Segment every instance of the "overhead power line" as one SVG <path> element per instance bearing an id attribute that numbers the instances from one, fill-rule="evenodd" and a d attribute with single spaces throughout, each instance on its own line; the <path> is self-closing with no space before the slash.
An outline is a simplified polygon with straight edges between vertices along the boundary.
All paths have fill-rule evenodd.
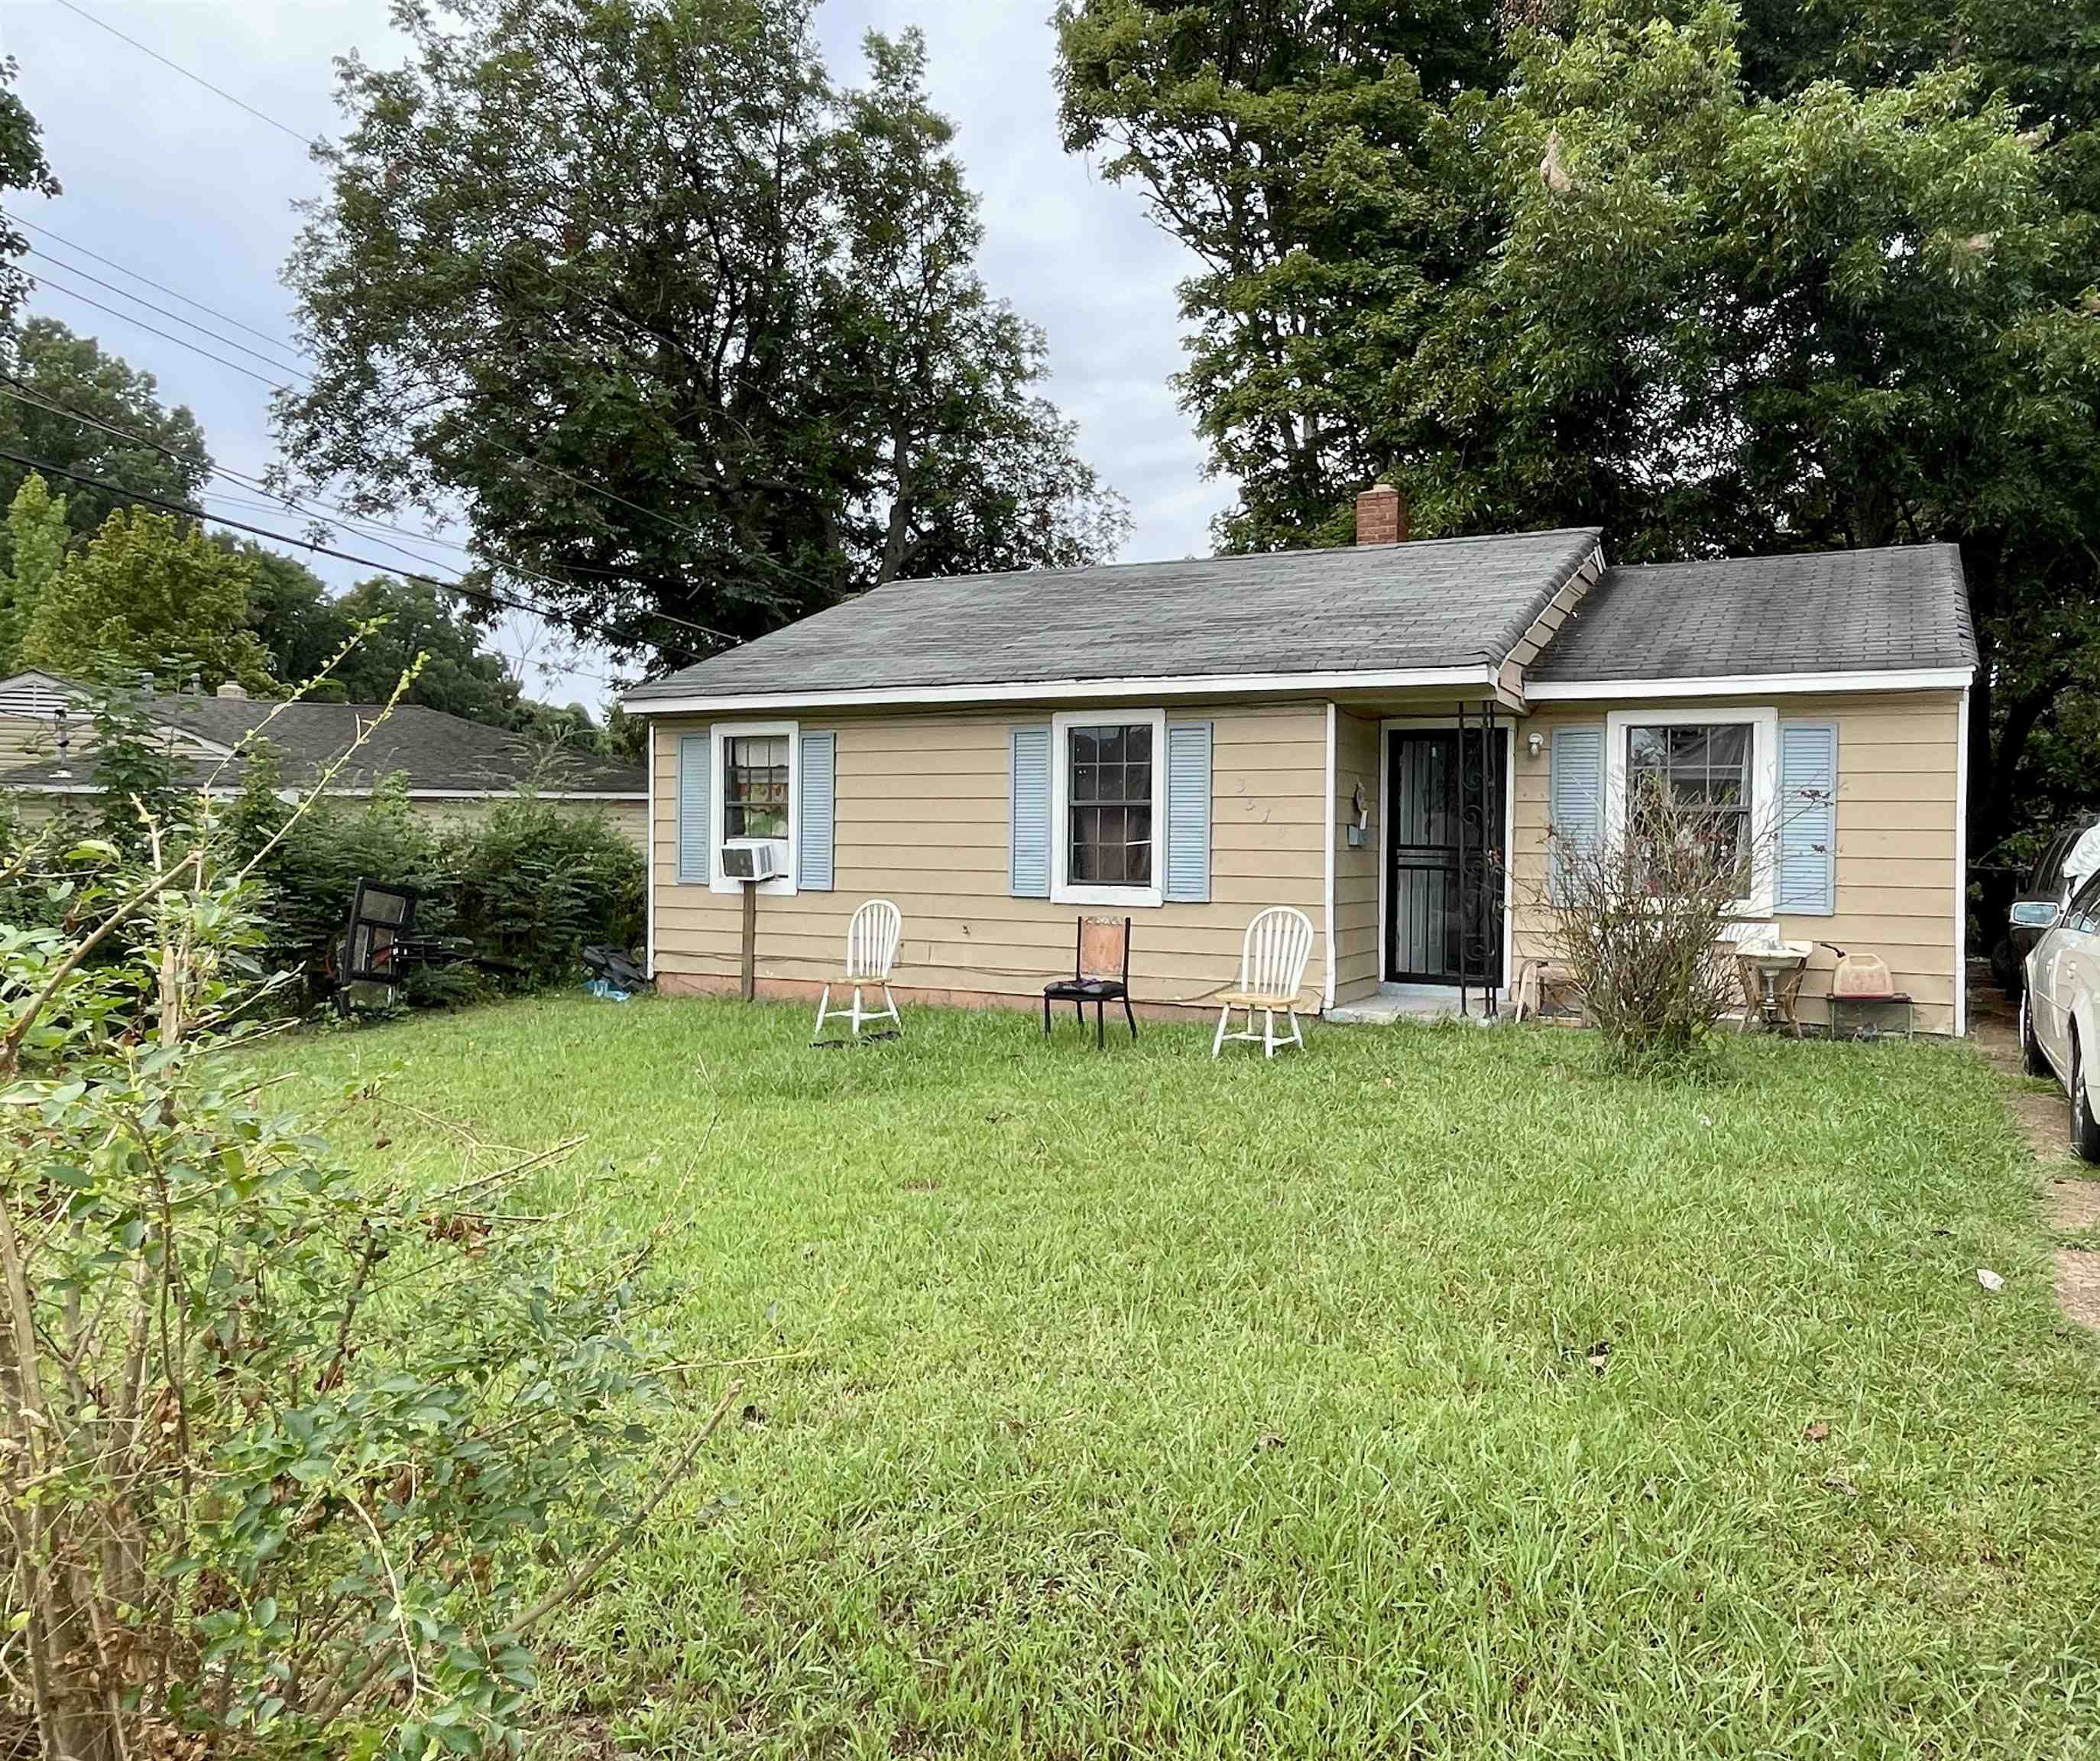
<path id="1" fill-rule="evenodd" d="M 179 312 L 171 311 L 34 246 L 30 246 L 27 254 L 157 315 L 188 327 L 218 343 L 273 367 L 310 380 L 311 376 L 297 366 L 277 361 L 274 358 L 232 338 L 223 336 Z M 48 275 L 38 276 L 39 283 L 48 283 Z"/>
<path id="2" fill-rule="evenodd" d="M 281 544 L 351 563 L 511 611 L 526 612 L 558 623 L 560 618 L 546 607 L 457 580 L 448 581 L 417 572 L 407 570 L 342 549 L 286 534 L 152 495 L 144 493 L 6 448 L 0 448 L 0 460 L 166 512 L 219 525 Z M 700 658 L 686 650 L 687 659 Z"/>
<path id="3" fill-rule="evenodd" d="M 549 473 L 590 494 L 658 521 L 675 534 L 708 542 L 697 530 L 610 489 L 570 472 L 549 461 L 532 457 L 491 436 L 482 437 L 490 447 L 529 470 Z M 229 360 L 185 338 L 170 333 L 46 276 L 38 277 L 38 284 L 131 324 L 141 329 L 266 386 L 275 392 L 293 389 L 286 381 L 274 379 L 240 363 Z M 207 328 L 118 289 L 110 288 L 113 293 L 193 329 L 298 379 L 312 384 L 314 376 L 304 369 L 276 362 L 262 353 L 211 332 Z M 761 552 L 742 553 L 743 560 L 755 563 L 801 585 L 828 593 L 826 585 Z M 662 611 L 651 614 L 716 639 L 736 643 L 743 640 L 728 633 Z M 195 300 L 142 276 L 140 279 L 229 324 L 239 325 L 239 320 L 204 302 Z M 284 349 L 312 359 L 311 351 L 288 344 Z M 410 532 L 406 535 L 422 537 L 435 542 L 451 544 L 433 535 Z M 126 273 L 133 272 L 107 258 L 97 258 Z M 71 244 L 48 228 L 39 228 L 62 243 Z M 92 276 L 86 277 L 108 289 L 111 285 Z M 70 272 L 84 276 L 86 272 L 64 264 Z M 589 573 L 615 574 L 615 571 L 583 571 Z M 2 210 L 11 218 L 20 218 L 10 210 Z M 36 254 L 49 261 L 58 261 L 39 251 Z"/>
<path id="4" fill-rule="evenodd" d="M 84 20 L 109 33 L 165 68 L 311 149 L 328 143 L 320 136 L 311 136 L 252 105 L 189 68 L 167 58 L 72 0 L 58 0 L 58 3 Z M 488 445 L 531 470 L 547 472 L 589 493 L 659 522 L 668 530 L 712 548 L 712 542 L 695 527 L 571 472 L 548 461 L 531 457 L 491 435 L 484 435 L 480 437 Z M 58 289 L 110 314 L 125 319 L 147 331 L 280 391 L 289 388 L 214 355 L 184 338 L 173 336 L 63 286 Z M 95 259 L 170 294 L 174 298 L 283 348 L 283 351 L 314 359 L 311 351 L 294 345 L 279 344 L 230 315 L 99 255 Z M 739 553 L 739 560 L 768 569 L 783 580 L 789 580 L 828 597 L 834 585 L 806 575 L 760 550 Z M 739 643 L 743 638 L 665 613 L 657 615 L 716 640 Z M 572 291 L 615 311 L 602 297 L 566 282 Z M 39 227 L 36 229 L 62 243 L 69 243 L 49 228 Z M 259 360 L 267 359 L 254 351 L 242 350 Z M 312 376 L 293 369 L 310 382 Z M 139 304 L 148 303 L 126 294 Z M 192 324 L 192 328 L 203 330 L 204 327 Z"/>
<path id="5" fill-rule="evenodd" d="M 318 137 L 311 137 L 271 117 L 193 71 L 174 61 L 70 0 L 57 0 L 62 7 L 126 43 L 161 65 L 240 108 L 253 117 L 282 132 L 309 148 L 321 143 Z"/>
<path id="6" fill-rule="evenodd" d="M 58 400 L 16 377 L 0 371 L 0 395 L 71 419 L 131 444 L 143 446 L 188 469 L 199 461 L 160 441 Z M 320 520 L 324 512 L 351 526 L 379 526 L 384 530 L 443 545 L 471 556 L 471 548 L 432 534 L 409 532 L 378 522 L 368 522 L 320 497 L 291 498 L 245 474 L 214 464 L 207 466 L 211 475 L 268 499 L 272 506 Z M 735 645 L 738 638 L 651 607 L 638 614 Z M 380 545 L 431 568 L 450 567 L 413 549 L 368 531 L 363 534 Z M 506 560 L 496 566 L 566 591 L 567 582 Z M 550 622 L 578 622 L 571 616 L 546 607 L 534 608 Z M 602 627 L 590 633 L 611 645 L 619 641 Z M 692 651 L 666 642 L 657 645 L 690 655 Z M 462 583 L 452 582 L 455 590 L 468 591 Z"/>
<path id="7" fill-rule="evenodd" d="M 187 349 L 225 368 L 250 378 L 272 390 L 285 389 L 281 382 L 204 348 L 188 339 L 162 329 L 121 310 L 43 276 L 38 278 L 39 286 L 47 286 L 86 305 L 127 322 L 144 331 Z"/>
<path id="8" fill-rule="evenodd" d="M 234 326 L 286 353 L 301 352 L 294 346 L 227 313 L 196 300 L 174 289 L 60 234 L 46 225 L 8 210 L 7 218 L 81 255 Z"/>

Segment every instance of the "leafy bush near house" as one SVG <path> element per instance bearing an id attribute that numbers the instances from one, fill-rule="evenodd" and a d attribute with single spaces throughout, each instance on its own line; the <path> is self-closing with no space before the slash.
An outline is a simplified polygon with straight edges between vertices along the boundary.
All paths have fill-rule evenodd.
<path id="1" fill-rule="evenodd" d="M 481 823 L 454 829 L 443 842 L 454 923 L 470 927 L 477 950 L 536 984 L 559 979 L 576 969 L 585 945 L 600 942 L 626 948 L 639 942 L 644 932 L 645 875 L 641 854 L 601 815 L 571 814 L 526 795 L 500 803 Z"/>
<path id="2" fill-rule="evenodd" d="M 457 938 L 486 965 L 427 969 L 416 973 L 408 989 L 411 1002 L 453 1001 L 487 985 L 528 990 L 562 982 L 577 971 L 584 945 L 598 941 L 631 947 L 642 937 L 645 878 L 641 854 L 602 816 L 567 811 L 526 794 L 504 800 L 483 818 L 441 826 L 416 813 L 398 778 L 385 781 L 365 800 L 329 799 L 314 802 L 263 863 L 270 961 L 324 984 L 350 898 L 360 876 L 407 886 L 418 892 L 417 934 Z M 258 849 L 290 814 L 267 768 L 253 768 L 232 815 L 236 843 Z"/>

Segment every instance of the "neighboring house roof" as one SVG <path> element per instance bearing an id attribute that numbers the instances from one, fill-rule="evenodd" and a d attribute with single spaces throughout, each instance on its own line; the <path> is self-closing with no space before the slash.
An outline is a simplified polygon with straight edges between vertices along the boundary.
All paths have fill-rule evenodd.
<path id="1" fill-rule="evenodd" d="M 391 773 L 404 773 L 411 795 L 461 796 L 504 794 L 527 783 L 545 794 L 644 798 L 647 788 L 643 770 L 595 755 L 544 748 L 512 734 L 421 705 L 404 704 L 386 717 L 329 786 L 338 792 L 361 792 Z M 188 739 L 231 751 L 254 729 L 276 749 L 289 785 L 308 786 L 381 715 L 382 705 L 301 702 L 280 706 L 260 700 L 165 695 L 142 700 L 143 713 Z M 31 789 L 91 782 L 92 755 L 77 749 L 65 765 L 50 757 L 0 773 L 0 784 Z M 207 757 L 190 760 L 183 782 L 201 784 L 217 770 L 223 786 L 237 786 L 240 764 Z"/>
<path id="2" fill-rule="evenodd" d="M 1977 653 L 1958 549 L 1950 544 L 1610 568 L 1570 615 L 1527 674 L 1527 684 L 1966 669 L 1976 665 Z"/>
<path id="3" fill-rule="evenodd" d="M 1104 680 L 1286 676 L 1499 665 L 1566 582 L 1599 551 L 1599 530 L 1581 529 L 1170 562 L 895 581 L 629 694 L 629 703 L 745 695 Z"/>

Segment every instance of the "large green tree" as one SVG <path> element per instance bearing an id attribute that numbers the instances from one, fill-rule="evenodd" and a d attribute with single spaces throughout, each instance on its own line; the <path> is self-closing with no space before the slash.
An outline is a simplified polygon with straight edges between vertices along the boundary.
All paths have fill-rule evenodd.
<path id="1" fill-rule="evenodd" d="M 1447 14 L 1436 42 L 1409 46 L 1387 7 L 1248 0 L 1072 0 L 1060 14 L 1066 139 L 1140 186 L 1210 267 L 1182 290 L 1193 334 L 1184 397 L 1242 494 L 1220 536 L 1237 549 L 1345 541 L 1353 492 L 1382 471 L 1402 477 L 1422 534 L 1594 521 L 1625 559 L 1944 539 L 1961 545 L 1984 656 L 1973 723 L 1972 831 L 1987 841 L 2014 822 L 2028 737 L 2100 675 L 2100 405 L 2095 214 L 2100 171 L 2094 0 L 1844 3 L 1826 8 L 1659 8 L 1629 0 Z"/>
<path id="2" fill-rule="evenodd" d="M 815 53 L 807 0 L 461 0 L 396 9 L 413 51 L 398 69 L 346 62 L 340 94 L 352 121 L 288 269 L 317 359 L 314 385 L 281 405 L 283 439 L 297 467 L 381 510 L 410 501 L 463 510 L 490 563 L 536 572 L 522 584 L 580 633 L 671 658 L 715 640 L 695 625 L 743 638 L 898 574 L 1080 563 L 1110 552 L 1122 532 L 1122 510 L 1077 452 L 1071 426 L 1041 395 L 1043 338 L 986 291 L 975 267 L 980 227 L 944 121 L 927 104 L 919 40 L 870 38 L 865 88 L 836 91 Z"/>
<path id="3" fill-rule="evenodd" d="M 6 522 L 11 558 L 4 573 L 0 573 L 0 673 L 14 672 L 19 662 L 22 642 L 46 590 L 63 564 L 69 536 L 65 497 L 53 496 L 42 477 L 33 471 L 24 480 L 9 505 Z"/>
<path id="4" fill-rule="evenodd" d="M 53 484 L 66 494 L 72 531 L 81 538 L 98 532 L 112 511 L 135 504 L 134 494 L 190 505 L 210 479 L 211 464 L 201 426 L 187 407 L 163 405 L 155 377 L 55 320 L 38 317 L 7 329 L 0 342 L 0 447 L 58 468 L 122 487 L 114 493 L 60 479 Z M 29 468 L 0 458 L 0 497 L 11 501 Z"/>
<path id="5" fill-rule="evenodd" d="M 360 641 L 336 675 L 351 700 L 379 702 L 386 700 L 400 675 L 421 654 L 427 658 L 406 700 L 474 721 L 510 726 L 519 704 L 519 689 L 501 658 L 482 646 L 479 629 L 468 607 L 457 596 L 419 579 L 374 576 L 356 584 L 332 603 L 347 629 L 374 620 L 384 621 Z"/>
<path id="6" fill-rule="evenodd" d="M 77 677 L 92 677 L 111 667 L 149 674 L 163 687 L 180 688 L 197 677 L 207 691 L 229 679 L 262 695 L 275 689 L 262 650 L 246 625 L 250 573 L 246 562 L 209 540 L 195 522 L 139 507 L 112 512 L 97 535 L 69 559 L 44 589 L 22 642 L 23 664 Z"/>

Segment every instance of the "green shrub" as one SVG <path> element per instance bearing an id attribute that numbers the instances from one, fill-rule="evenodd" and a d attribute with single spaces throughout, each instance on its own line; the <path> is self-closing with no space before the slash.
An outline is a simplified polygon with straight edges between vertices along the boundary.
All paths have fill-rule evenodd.
<path id="1" fill-rule="evenodd" d="M 645 881 L 642 855 L 602 814 L 568 811 L 527 794 L 502 801 L 483 817 L 442 826 L 416 813 L 398 779 L 386 779 L 366 799 L 316 801 L 263 863 L 268 964 L 303 973 L 315 1000 L 329 987 L 335 945 L 359 877 L 405 886 L 418 893 L 417 936 L 452 938 L 477 962 L 415 969 L 407 994 L 410 1003 L 457 1002 L 491 984 L 521 991 L 560 983 L 577 973 L 583 947 L 595 941 L 630 948 L 642 937 Z M 252 776 L 231 811 L 232 839 L 241 850 L 261 849 L 289 814 L 271 775 Z"/>
<path id="2" fill-rule="evenodd" d="M 330 986 L 335 948 L 359 878 L 408 887 L 421 894 L 417 920 L 417 934 L 443 935 L 450 930 L 450 886 L 438 832 L 410 805 L 399 777 L 385 779 L 364 800 L 331 798 L 315 802 L 262 864 L 266 892 L 262 911 L 267 927 L 266 964 L 303 974 L 316 995 Z M 237 839 L 243 843 L 265 841 L 276 826 L 246 790 L 236 809 Z"/>
<path id="3" fill-rule="evenodd" d="M 492 961 L 507 981 L 536 986 L 558 982 L 579 970 L 583 947 L 597 942 L 629 948 L 643 936 L 646 877 L 641 854 L 602 814 L 569 812 L 527 795 L 500 803 L 483 821 L 457 827 L 443 842 L 455 922 L 470 929 L 478 952 Z"/>

